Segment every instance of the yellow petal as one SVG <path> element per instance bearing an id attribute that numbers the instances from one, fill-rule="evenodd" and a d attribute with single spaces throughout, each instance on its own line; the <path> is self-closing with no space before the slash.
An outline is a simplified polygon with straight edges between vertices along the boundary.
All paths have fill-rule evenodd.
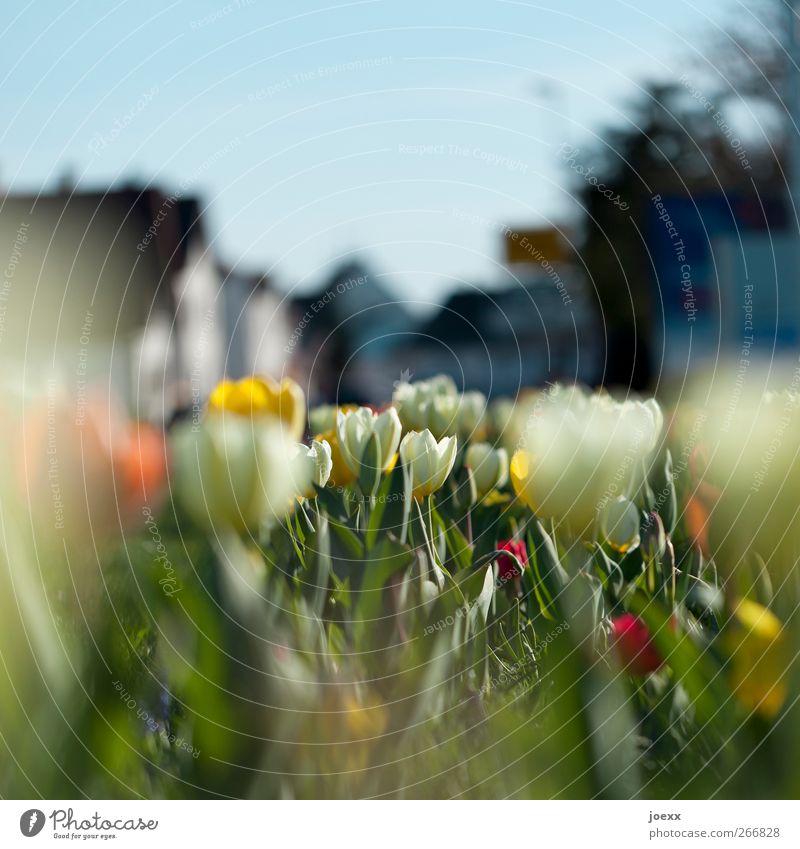
<path id="1" fill-rule="evenodd" d="M 777 639 L 781 632 L 781 622 L 770 610 L 749 599 L 742 599 L 737 606 L 735 613 L 736 618 L 751 638 L 756 637 L 769 641 Z"/>
<path id="2" fill-rule="evenodd" d="M 277 417 L 286 427 L 287 431 L 286 435 L 296 441 L 301 441 L 305 427 L 305 396 L 300 386 L 289 378 L 285 378 L 279 383 L 269 378 L 250 376 L 237 381 L 224 380 L 216 386 L 209 397 L 208 406 L 209 411 L 224 411 L 246 416 L 261 414 L 268 414 Z"/>
<path id="3" fill-rule="evenodd" d="M 524 502 L 530 509 L 536 512 L 536 507 L 533 500 L 532 493 L 531 479 L 532 473 L 532 464 L 531 459 L 527 452 L 523 450 L 518 450 L 513 456 L 510 464 L 509 471 L 513 489 L 518 498 Z"/>
<path id="4" fill-rule="evenodd" d="M 346 462 L 341 450 L 338 440 L 336 430 L 334 429 L 319 435 L 318 439 L 322 439 L 328 442 L 331 447 L 332 468 L 329 481 L 332 485 L 342 487 L 354 481 L 356 477 Z"/>
<path id="5" fill-rule="evenodd" d="M 209 397 L 208 406 L 210 410 L 225 411 L 231 412 L 241 415 L 250 415 L 266 410 L 269 402 L 266 390 L 262 382 L 252 378 L 246 378 L 236 382 L 226 380 L 217 385 Z"/>

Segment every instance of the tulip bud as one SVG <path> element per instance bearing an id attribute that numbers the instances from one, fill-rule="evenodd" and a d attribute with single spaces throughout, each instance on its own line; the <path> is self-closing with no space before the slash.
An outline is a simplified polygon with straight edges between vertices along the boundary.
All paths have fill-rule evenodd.
<path id="1" fill-rule="evenodd" d="M 397 409 L 403 428 L 409 430 L 424 427 L 425 423 L 425 415 L 422 408 L 422 402 L 415 384 L 405 382 L 398 384 L 393 394 L 392 404 Z"/>
<path id="2" fill-rule="evenodd" d="M 478 497 L 482 498 L 492 490 L 502 486 L 506 483 L 508 476 L 508 455 L 504 448 L 495 449 L 491 444 L 477 442 L 470 445 L 466 453 L 466 464 L 474 481 Z"/>
<path id="3" fill-rule="evenodd" d="M 364 406 L 352 411 L 344 412 L 340 410 L 337 415 L 337 436 L 340 449 L 345 462 L 355 477 L 377 479 L 381 473 L 390 469 L 395 461 L 402 427 L 396 410 L 391 407 L 378 415 Z"/>
<path id="4" fill-rule="evenodd" d="M 640 543 L 640 516 L 637 507 L 629 500 L 621 496 L 606 503 L 602 511 L 601 520 L 601 532 L 611 548 L 620 554 L 624 554 L 637 548 Z"/>
<path id="5" fill-rule="evenodd" d="M 329 480 L 333 466 L 331 448 L 328 442 L 324 440 L 314 440 L 310 447 L 300 444 L 296 445 L 292 464 L 293 478 L 297 495 L 301 497 L 312 498 L 316 495 L 315 485 L 323 488 Z"/>
<path id="6" fill-rule="evenodd" d="M 441 488 L 453 467 L 457 451 L 457 437 L 445 437 L 438 442 L 428 429 L 420 433 L 413 431 L 408 433 L 403 439 L 400 445 L 400 458 L 410 473 L 412 484 L 412 496 L 418 501 Z"/>
<path id="7" fill-rule="evenodd" d="M 663 523 L 658 513 L 654 511 L 648 515 L 644 525 L 641 546 L 641 551 L 643 559 L 647 562 L 651 562 L 656 559 L 660 559 L 664 556 L 666 549 L 666 537 Z"/>
<path id="8" fill-rule="evenodd" d="M 663 665 L 663 660 L 652 642 L 649 631 L 644 622 L 632 613 L 625 613 L 612 620 L 612 638 L 621 661 L 628 671 L 635 675 L 643 676 L 656 671 Z"/>
<path id="9" fill-rule="evenodd" d="M 520 565 L 524 570 L 528 563 L 528 557 L 525 542 L 521 540 L 506 540 L 498 543 L 497 549 L 509 552 L 513 557 L 506 554 L 498 556 L 498 580 L 504 584 L 513 579 L 517 579 L 521 577 Z"/>

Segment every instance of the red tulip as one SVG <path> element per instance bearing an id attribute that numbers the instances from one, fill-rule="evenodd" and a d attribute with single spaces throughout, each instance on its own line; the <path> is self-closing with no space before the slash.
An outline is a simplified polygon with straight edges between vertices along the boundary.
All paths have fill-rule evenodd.
<path id="1" fill-rule="evenodd" d="M 659 669 L 664 662 L 653 643 L 648 629 L 644 622 L 632 613 L 625 613 L 612 620 L 613 640 L 621 660 L 629 672 L 636 675 L 646 675 Z"/>
<path id="2" fill-rule="evenodd" d="M 505 583 L 512 579 L 517 579 L 522 576 L 518 565 L 512 557 L 505 555 L 500 555 L 498 559 L 499 579 L 501 583 Z M 526 547 L 524 541 L 518 540 L 505 540 L 498 543 L 498 550 L 508 551 L 515 556 L 523 568 L 528 564 L 528 557 Z"/>

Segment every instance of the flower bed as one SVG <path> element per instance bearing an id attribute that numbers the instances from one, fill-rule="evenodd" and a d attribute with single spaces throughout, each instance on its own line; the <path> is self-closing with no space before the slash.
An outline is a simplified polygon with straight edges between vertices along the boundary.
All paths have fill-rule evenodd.
<path id="1" fill-rule="evenodd" d="M 8 580 L 16 598 L 48 554 L 43 590 L 15 608 L 4 631 L 4 651 L 24 634 L 27 647 L 7 669 L 2 694 L 10 731 L 27 734 L 1 784 L 4 794 L 74 795 L 77 787 L 93 795 L 323 797 L 579 797 L 793 795 L 797 779 L 772 767 L 776 750 L 796 745 L 791 726 L 796 692 L 796 509 L 785 501 L 796 462 L 790 426 L 760 413 L 724 433 L 710 416 L 696 429 L 682 410 L 667 423 L 656 400 L 616 400 L 606 394 L 559 386 L 490 405 L 477 393 L 460 394 L 447 378 L 400 385 L 386 408 L 318 408 L 306 418 L 303 392 L 297 384 L 252 378 L 216 388 L 201 419 L 176 426 L 164 442 L 147 428 L 98 429 L 90 480 L 71 433 L 62 427 L 58 444 L 63 506 L 81 532 L 74 538 L 34 518 L 30 536 L 22 532 Z M 38 443 L 26 461 L 25 484 L 46 504 L 54 468 Z M 752 460 L 752 437 L 769 453 L 769 464 Z M 67 456 L 84 472 L 81 486 L 66 467 Z M 45 753 L 56 753 L 63 768 L 54 772 Z M 776 403 L 794 416 L 794 397 Z"/>

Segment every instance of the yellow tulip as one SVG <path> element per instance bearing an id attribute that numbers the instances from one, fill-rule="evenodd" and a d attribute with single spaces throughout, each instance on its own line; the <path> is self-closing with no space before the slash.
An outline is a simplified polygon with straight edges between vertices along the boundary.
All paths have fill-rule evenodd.
<path id="1" fill-rule="evenodd" d="M 236 381 L 225 380 L 216 386 L 209 397 L 208 404 L 209 411 L 224 411 L 246 416 L 265 413 L 274 416 L 279 419 L 286 429 L 286 436 L 296 441 L 302 438 L 305 425 L 305 396 L 300 386 L 291 378 L 284 378 L 279 382 L 267 377 L 252 376 Z"/>
<path id="2" fill-rule="evenodd" d="M 759 713 L 767 719 L 773 718 L 780 710 L 787 696 L 788 689 L 786 679 L 791 656 L 785 641 L 781 622 L 770 610 L 751 600 L 745 599 L 739 602 L 729 626 L 727 641 L 730 654 L 730 676 L 732 689 L 737 697 L 747 709 Z"/>

